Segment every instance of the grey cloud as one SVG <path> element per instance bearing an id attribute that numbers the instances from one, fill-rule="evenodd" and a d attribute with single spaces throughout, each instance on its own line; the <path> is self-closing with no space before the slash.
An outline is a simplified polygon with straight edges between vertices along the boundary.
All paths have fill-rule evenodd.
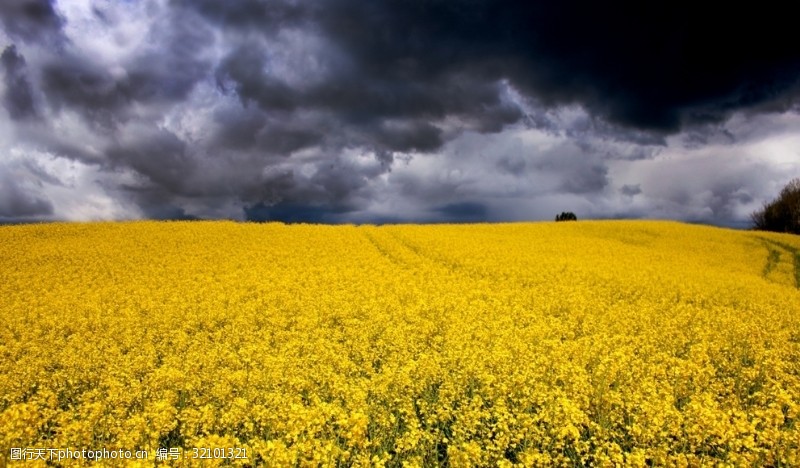
<path id="1" fill-rule="evenodd" d="M 108 193 L 132 200 L 148 218 L 183 218 L 237 215 L 251 219 L 338 221 L 353 219 L 478 220 L 546 213 L 551 219 L 551 204 L 577 204 L 589 214 L 644 213 L 647 202 L 677 216 L 687 213 L 719 221 L 740 215 L 742 208 L 758 199 L 761 180 L 709 182 L 720 174 L 702 170 L 703 184 L 684 177 L 672 187 L 659 186 L 635 173 L 667 149 L 688 149 L 722 144 L 731 114 L 755 120 L 765 112 L 796 110 L 800 57 L 791 39 L 791 20 L 764 10 L 752 12 L 753 20 L 776 25 L 761 37 L 742 35 L 751 19 L 741 10 L 685 16 L 686 2 L 663 6 L 661 15 L 627 4 L 578 1 L 532 3 L 515 0 L 440 2 L 417 0 L 234 1 L 188 0 L 153 1 L 141 42 L 116 43 L 98 50 L 125 50 L 117 55 L 89 52 L 63 36 L 72 32 L 51 1 L 10 0 L 0 5 L 4 30 L 25 54 L 10 46 L 2 55 L 9 134 L 16 145 L 91 164 L 107 175 Z M 140 5 L 111 3 L 94 19 L 108 33 Z M 615 168 L 639 164 L 627 178 L 637 184 L 614 184 Z M 20 188 L 34 211 L 46 212 L 47 200 Z M 730 130 L 730 146 L 741 143 L 745 123 Z M 530 141 L 514 136 L 522 128 L 537 129 Z M 110 182 L 122 173 L 135 181 Z M 31 176 L 49 184 L 46 172 Z M 36 125 L 24 121 L 38 115 Z"/>
<path id="2" fill-rule="evenodd" d="M 189 15 L 180 16 L 168 12 L 147 31 L 148 39 L 158 45 L 149 49 L 139 51 L 122 64 L 113 67 L 72 47 L 50 57 L 41 66 L 41 88 L 52 108 L 59 110 L 65 108 L 77 111 L 94 125 L 109 129 L 127 121 L 135 114 L 134 105 L 139 104 L 162 107 L 170 104 L 184 101 L 197 83 L 206 78 L 211 66 L 202 56 L 205 49 L 213 43 L 213 32 L 197 19 Z"/>
<path id="3" fill-rule="evenodd" d="M 640 184 L 625 184 L 620 189 L 620 193 L 626 196 L 632 197 L 641 193 L 642 193 Z"/>
<path id="4" fill-rule="evenodd" d="M 54 8 L 54 2 L 50 0 L 4 0 L 0 5 L 0 20 L 6 32 L 13 38 L 29 42 L 43 42 L 52 45 L 62 40 L 61 30 L 64 21 Z"/>
<path id="5" fill-rule="evenodd" d="M 346 67 L 334 70 L 323 82 L 296 86 L 269 72 L 268 54 L 260 42 L 249 42 L 238 46 L 221 62 L 216 71 L 217 83 L 222 91 L 235 92 L 245 105 L 252 102 L 267 111 L 291 112 L 299 109 L 326 112 L 336 121 L 331 126 L 353 128 L 353 136 L 375 133 L 370 139 L 389 150 L 399 151 L 439 149 L 443 141 L 432 123 L 451 115 L 460 116 L 465 125 L 483 132 L 496 132 L 522 118 L 522 112 L 515 104 L 504 101 L 501 96 L 503 91 L 499 81 L 484 81 L 464 74 L 433 77 L 428 81 L 420 81 L 416 75 L 402 81 L 394 77 L 371 76 L 362 69 L 353 70 Z M 401 134 L 389 127 L 400 121 L 407 130 Z M 419 147 L 414 140 L 423 142 Z"/>
<path id="6" fill-rule="evenodd" d="M 141 102 L 161 104 L 184 101 L 197 83 L 207 77 L 212 65 L 203 55 L 207 49 L 214 44 L 213 30 L 193 16 L 171 13 L 162 20 L 163 24 L 154 25 L 149 33 L 151 41 L 160 45 L 137 56 L 126 66 L 124 82 L 132 99 Z"/>
<path id="7" fill-rule="evenodd" d="M 348 210 L 332 209 L 326 206 L 320 206 L 292 203 L 280 203 L 273 205 L 259 204 L 244 207 L 245 219 L 249 221 L 255 221 L 259 222 L 268 221 L 275 221 L 287 223 L 332 223 L 341 222 L 340 216 Z"/>
<path id="8" fill-rule="evenodd" d="M 292 118 L 282 115 L 268 114 L 258 109 L 250 108 L 243 109 L 226 107 L 218 110 L 214 115 L 214 121 L 216 128 L 212 137 L 213 145 L 223 150 L 251 151 L 256 150 L 275 155 L 288 156 L 295 151 L 322 143 L 325 138 L 324 131 L 317 126 L 325 124 L 314 118 L 305 119 L 298 117 Z"/>
<path id="9" fill-rule="evenodd" d="M 581 166 L 580 168 L 569 173 L 562 184 L 562 189 L 570 193 L 589 193 L 603 190 L 609 183 L 607 175 L 609 170 L 604 165 L 596 164 L 592 165 Z"/>
<path id="10" fill-rule="evenodd" d="M 44 184 L 63 187 L 67 185 L 56 175 L 46 169 L 34 160 L 27 160 L 22 162 L 22 166 L 28 171 L 37 185 L 41 186 Z"/>
<path id="11" fill-rule="evenodd" d="M 390 151 L 407 152 L 421 152 L 434 151 L 440 148 L 444 141 L 442 137 L 442 131 L 438 128 L 426 122 L 402 122 L 397 124 L 389 122 L 384 122 L 376 132 L 376 142 Z"/>
<path id="12" fill-rule="evenodd" d="M 560 180 L 559 190 L 569 193 L 578 194 L 583 194 L 602 191 L 609 183 L 608 168 L 601 154 L 595 153 L 591 147 L 581 145 L 580 141 L 572 144 L 567 144 L 557 148 L 536 161 L 534 167 L 541 171 L 552 174 Z"/>
<path id="13" fill-rule="evenodd" d="M 187 151 L 185 143 L 174 134 L 166 130 L 141 124 L 134 124 L 127 130 L 125 141 L 120 142 L 107 150 L 107 154 L 113 167 L 131 168 L 144 177 L 150 182 L 172 193 L 178 194 L 191 193 L 195 190 L 190 182 L 197 163 Z"/>
<path id="14" fill-rule="evenodd" d="M 93 123 L 111 127 L 127 119 L 127 105 L 131 99 L 130 92 L 125 82 L 114 77 L 107 70 L 85 58 L 73 56 L 63 56 L 42 67 L 42 88 L 51 106 L 57 110 L 65 107 L 77 110 Z"/>
<path id="15" fill-rule="evenodd" d="M 276 27 L 295 25 L 303 23 L 309 18 L 311 7 L 305 3 L 281 0 L 270 1 L 260 0 L 241 0 L 233 2 L 222 2 L 214 0 L 172 0 L 171 4 L 176 7 L 197 12 L 212 23 L 235 30 L 247 29 L 257 31 L 261 33 L 270 32 L 276 32 Z"/>
<path id="16" fill-rule="evenodd" d="M 249 205 L 256 205 L 260 204 L 269 205 L 273 205 L 285 201 L 286 199 L 305 198 L 298 196 L 297 192 L 302 189 L 298 186 L 300 182 L 295 177 L 294 170 L 289 168 L 280 168 L 272 166 L 271 170 L 264 170 L 257 179 L 250 184 L 244 187 L 241 197 L 242 201 Z"/>
<path id="17" fill-rule="evenodd" d="M 679 162 L 666 158 L 636 174 L 643 188 L 642 193 L 632 199 L 646 209 L 646 216 L 673 218 L 722 225 L 741 227 L 747 224 L 750 212 L 758 207 L 757 200 L 772 197 L 771 186 L 785 177 L 781 168 L 771 166 L 763 161 L 737 157 L 735 148 L 720 148 L 733 153 L 725 155 L 727 164 L 716 164 L 717 158 L 710 155 L 698 155 L 691 159 L 683 157 Z"/>
<path id="18" fill-rule="evenodd" d="M 41 217 L 53 214 L 53 206 L 52 202 L 44 197 L 29 190 L 19 184 L 12 175 L 4 171 L 0 167 L 0 219 L 7 221 L 22 221 L 36 219 L 41 219 Z"/>
<path id="19" fill-rule="evenodd" d="M 527 164 L 526 159 L 520 154 L 511 154 L 513 155 L 504 156 L 499 159 L 498 160 L 496 165 L 498 169 L 513 175 L 521 175 L 526 170 Z"/>
<path id="20" fill-rule="evenodd" d="M 347 214 L 363 209 L 371 198 L 370 180 L 375 172 L 380 172 L 380 168 L 372 169 L 359 169 L 339 159 L 325 164 L 314 175 L 307 177 L 293 171 L 279 171 L 272 174 L 265 174 L 261 181 L 260 190 L 253 193 L 245 194 L 245 214 L 247 219 L 260 221 L 273 220 L 292 222 L 335 222 Z"/>
<path id="21" fill-rule="evenodd" d="M 642 146 L 662 146 L 666 145 L 666 139 L 663 133 L 644 130 L 633 127 L 627 127 L 608 122 L 591 115 L 582 115 L 574 120 L 563 125 L 565 128 L 565 135 L 580 142 L 591 140 L 620 141 L 626 142 Z"/>
<path id="22" fill-rule="evenodd" d="M 439 203 L 451 201 L 457 196 L 460 188 L 464 183 L 460 181 L 444 180 L 438 180 L 432 177 L 416 176 L 409 174 L 400 174 L 392 177 L 390 182 L 392 189 L 396 191 L 401 198 L 413 200 L 419 203 Z"/>
<path id="23" fill-rule="evenodd" d="M 32 88 L 28 78 L 25 60 L 23 56 L 18 53 L 15 46 L 11 45 L 6 48 L 0 56 L 0 60 L 4 73 L 5 92 L 3 98 L 3 103 L 11 118 L 15 120 L 23 120 L 37 117 L 37 113 L 34 102 Z"/>
<path id="24" fill-rule="evenodd" d="M 745 181 L 725 180 L 713 184 L 707 189 L 692 193 L 677 192 L 670 200 L 679 204 L 700 207 L 707 209 L 695 218 L 699 221 L 718 223 L 724 223 L 728 220 L 736 219 L 736 210 L 739 205 L 746 205 L 753 201 L 753 197 L 748 193 Z"/>
<path id="25" fill-rule="evenodd" d="M 436 217 L 442 217 L 444 221 L 454 220 L 464 222 L 479 222 L 486 221 L 489 214 L 489 209 L 485 204 L 477 202 L 467 201 L 463 202 L 452 203 L 437 207 L 431 210 L 440 216 Z"/>
<path id="26" fill-rule="evenodd" d="M 239 96 L 244 106 L 253 101 L 267 110 L 294 110 L 298 105 L 296 91 L 288 84 L 266 72 L 266 52 L 262 50 L 259 43 L 253 42 L 240 45 L 228 54 L 221 62 L 216 70 L 216 80 L 219 87 L 222 91 L 233 91 Z"/>

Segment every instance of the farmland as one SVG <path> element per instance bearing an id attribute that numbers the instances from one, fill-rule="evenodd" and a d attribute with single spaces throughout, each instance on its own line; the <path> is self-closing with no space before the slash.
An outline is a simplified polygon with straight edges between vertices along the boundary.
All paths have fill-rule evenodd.
<path id="1" fill-rule="evenodd" d="M 680 465 L 799 465 L 800 457 L 800 237 L 655 221 L 583 221 L 579 222 L 454 225 L 335 226 L 200 222 L 139 222 L 0 226 L 0 465 L 8 462 L 11 448 L 55 447 L 148 450 L 153 455 L 158 448 L 237 448 L 248 458 L 181 461 L 185 463 L 285 466 L 384 466 Z"/>

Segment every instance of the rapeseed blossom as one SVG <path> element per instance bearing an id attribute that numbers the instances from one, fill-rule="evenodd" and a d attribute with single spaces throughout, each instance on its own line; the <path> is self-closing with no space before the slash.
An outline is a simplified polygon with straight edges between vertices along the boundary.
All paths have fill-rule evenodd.
<path id="1" fill-rule="evenodd" d="M 737 231 L 667 222 L 602 222 L 413 226 L 332 226 L 198 222 L 153 222 L 0 226 L 0 465 L 18 463 L 8 458 L 12 447 L 57 447 L 144 450 L 209 447 L 242 449 L 248 458 L 183 461 L 188 467 L 215 464 L 283 466 L 495 466 L 800 465 L 800 255 L 800 239 L 788 235 Z"/>

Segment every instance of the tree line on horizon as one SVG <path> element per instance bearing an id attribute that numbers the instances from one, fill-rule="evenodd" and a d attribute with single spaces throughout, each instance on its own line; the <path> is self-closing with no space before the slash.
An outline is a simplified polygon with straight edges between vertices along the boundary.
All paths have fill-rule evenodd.
<path id="1" fill-rule="evenodd" d="M 762 208 L 752 213 L 751 217 L 753 229 L 785 233 L 800 234 L 800 178 L 795 178 L 788 183 L 782 190 L 777 198 L 764 204 Z"/>

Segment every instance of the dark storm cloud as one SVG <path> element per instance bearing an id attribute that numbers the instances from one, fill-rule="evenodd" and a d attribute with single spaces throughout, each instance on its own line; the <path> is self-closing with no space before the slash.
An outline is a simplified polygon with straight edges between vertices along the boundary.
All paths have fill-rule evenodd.
<path id="1" fill-rule="evenodd" d="M 217 125 L 216 131 L 213 135 L 213 144 L 222 149 L 245 151 L 257 150 L 269 154 L 287 156 L 295 151 L 318 144 L 324 139 L 325 135 L 311 122 L 296 118 L 292 119 L 270 116 L 259 110 L 250 108 L 244 109 L 234 109 L 226 108 L 215 113 L 214 120 Z"/>
<path id="2" fill-rule="evenodd" d="M 0 65 L 2 66 L 4 73 L 5 92 L 3 98 L 3 103 L 11 118 L 15 120 L 21 120 L 36 117 L 36 111 L 33 98 L 31 85 L 27 75 L 26 64 L 23 56 L 18 53 L 15 46 L 11 45 L 6 48 L 0 56 Z"/>
<path id="3" fill-rule="evenodd" d="M 290 203 L 279 203 L 272 205 L 267 205 L 262 202 L 252 206 L 247 206 L 244 208 L 246 220 L 251 221 L 263 222 L 268 221 L 275 221 L 287 223 L 328 223 L 336 221 L 336 215 L 347 211 L 339 210 L 333 210 L 326 206 L 318 206 Z"/>
<path id="4" fill-rule="evenodd" d="M 61 56 L 56 60 L 42 67 L 42 88 L 50 104 L 54 109 L 69 108 L 78 111 L 86 117 L 89 121 L 110 126 L 125 119 L 127 105 L 130 101 L 130 94 L 125 83 L 113 77 L 110 72 L 99 65 L 84 57 L 66 56 Z"/>
<path id="5" fill-rule="evenodd" d="M 90 56 L 71 49 L 52 57 L 41 66 L 42 89 L 50 104 L 56 110 L 67 108 L 77 111 L 94 124 L 110 128 L 128 120 L 132 113 L 131 106 L 138 104 L 148 104 L 161 105 L 184 101 L 197 82 L 205 78 L 211 65 L 199 56 L 212 43 L 211 30 L 189 14 L 179 18 L 176 14 L 165 15 L 163 27 L 155 27 L 148 33 L 149 39 L 162 45 L 154 49 L 141 51 L 121 67 L 112 68 Z"/>
<path id="6" fill-rule="evenodd" d="M 266 53 L 261 47 L 259 43 L 253 42 L 241 45 L 229 53 L 222 61 L 218 67 L 216 73 L 217 85 L 224 91 L 234 90 L 245 106 L 252 101 L 266 109 L 273 110 L 294 110 L 298 105 L 298 99 L 297 92 L 287 83 L 267 73 Z"/>
<path id="7" fill-rule="evenodd" d="M 436 213 L 445 220 L 463 221 L 470 222 L 477 222 L 486 221 L 489 211 L 486 205 L 478 202 L 471 202 L 467 201 L 447 204 L 433 209 L 432 211 Z"/>
<path id="8" fill-rule="evenodd" d="M 165 220 L 171 220 L 190 221 L 201 220 L 202 218 L 186 213 L 186 210 L 180 207 L 168 204 L 164 204 L 161 200 L 157 201 L 153 199 L 154 203 L 144 203 L 144 199 L 140 199 L 140 206 L 148 219 Z"/>
<path id="9" fill-rule="evenodd" d="M 261 43 L 253 41 L 236 47 L 220 62 L 215 74 L 218 87 L 225 92 L 234 92 L 241 100 L 244 107 L 254 103 L 267 112 L 317 111 L 327 113 L 330 118 L 326 126 L 341 136 L 342 129 L 348 138 L 340 146 L 363 146 L 382 151 L 421 152 L 438 150 L 445 141 L 440 130 L 432 123 L 450 116 L 460 117 L 465 126 L 472 127 L 484 132 L 496 132 L 520 119 L 523 115 L 518 106 L 502 99 L 503 90 L 499 82 L 478 80 L 467 75 L 441 77 L 428 81 L 412 76 L 371 76 L 366 72 L 370 64 L 357 63 L 355 68 L 334 68 L 323 82 L 297 86 L 269 72 L 271 65 L 267 59 L 268 53 Z"/>
<path id="10" fill-rule="evenodd" d="M 251 188 L 243 197 L 245 216 L 246 220 L 259 221 L 306 222 L 342 222 L 347 214 L 363 209 L 374 195 L 369 186 L 369 182 L 378 174 L 385 172 L 385 168 L 377 164 L 367 168 L 360 168 L 338 158 L 331 158 L 329 162 L 324 162 L 317 172 L 309 177 L 293 171 L 275 171 L 263 175 L 259 184 Z"/>
<path id="11" fill-rule="evenodd" d="M 61 29 L 63 25 L 63 20 L 54 8 L 54 2 L 50 0 L 3 0 L 0 4 L 0 18 L 4 29 L 12 38 L 30 42 L 53 42 L 61 39 Z"/>
<path id="12" fill-rule="evenodd" d="M 682 125 L 722 120 L 734 110 L 782 100 L 797 88 L 800 54 L 794 44 L 794 17 L 776 7 L 724 8 L 699 7 L 691 2 L 670 2 L 657 5 L 577 0 L 542 2 L 503 0 L 456 2 L 417 0 L 391 0 L 365 3 L 358 0 L 331 0 L 319 20 L 327 34 L 352 54 L 366 76 L 397 81 L 405 79 L 425 83 L 461 70 L 489 81 L 506 77 L 516 86 L 547 104 L 581 103 L 592 113 L 624 126 L 667 132 L 677 131 Z"/>
<path id="13" fill-rule="evenodd" d="M 489 0 L 276 0 L 61 3 L 39 0 L 6 0 L 0 7 L 4 36 L 18 44 L 3 51 L 4 103 L 20 145 L 97 168 L 108 178 L 107 193 L 133 202 L 145 217 L 179 219 L 237 214 L 253 220 L 316 221 L 368 220 L 370 206 L 385 204 L 377 219 L 474 220 L 496 219 L 497 198 L 527 195 L 590 199 L 611 193 L 633 206 L 647 195 L 647 185 L 614 184 L 613 166 L 654 159 L 673 134 L 681 131 L 685 149 L 719 143 L 727 117 L 798 109 L 800 50 L 795 45 L 793 16 L 774 8 L 700 8 L 689 2 L 642 5 L 624 2 Z M 715 216 L 732 216 L 746 201 L 741 188 L 715 187 L 701 199 Z M 48 202 L 18 189 L 15 201 L 27 193 L 28 211 L 45 213 Z M 504 140 L 523 127 L 539 132 L 522 144 Z M 670 204 L 681 205 L 680 189 L 660 195 Z M 498 136 L 484 153 L 477 142 Z M 420 163 L 411 170 L 399 171 L 411 158 Z"/>
<path id="14" fill-rule="evenodd" d="M 202 55 L 214 44 L 213 30 L 195 16 L 182 14 L 178 12 L 171 12 L 163 17 L 163 24 L 159 25 L 149 32 L 149 40 L 160 45 L 135 56 L 125 69 L 126 76 L 124 81 L 132 98 L 140 102 L 171 103 L 185 100 L 196 84 L 205 78 L 213 65 Z"/>
<path id="15" fill-rule="evenodd" d="M 324 108 L 335 111 L 349 123 L 356 125 L 386 118 L 397 119 L 417 119 L 432 121 L 451 116 L 463 119 L 466 124 L 485 132 L 495 132 L 501 130 L 503 126 L 518 121 L 523 115 L 516 104 L 504 102 L 501 97 L 503 90 L 498 82 L 479 80 L 466 75 L 443 76 L 430 81 L 423 81 L 427 77 L 405 76 L 370 76 L 361 68 L 360 73 L 338 76 L 311 89 L 304 96 L 304 105 Z"/>
<path id="16" fill-rule="evenodd" d="M 185 142 L 169 131 L 152 126 L 137 125 L 126 132 L 126 140 L 108 149 L 107 153 L 110 161 L 115 166 L 120 166 L 132 169 L 152 183 L 174 194 L 180 194 L 193 191 L 187 183 L 195 169 L 197 162 L 188 154 Z"/>
<path id="17" fill-rule="evenodd" d="M 376 137 L 376 141 L 380 143 L 388 150 L 403 152 L 421 152 L 434 151 L 440 148 L 443 143 L 442 133 L 440 129 L 426 122 L 404 122 L 398 125 L 393 125 L 385 123 L 375 130 Z"/>
<path id="18" fill-rule="evenodd" d="M 232 2 L 222 2 L 215 0 L 172 0 L 171 4 L 178 8 L 196 11 L 212 23 L 237 30 L 243 30 L 252 29 L 261 32 L 275 32 L 277 27 L 298 24 L 308 19 L 310 7 L 299 2 L 276 0 L 269 1 L 263 0 L 240 0 Z"/>

